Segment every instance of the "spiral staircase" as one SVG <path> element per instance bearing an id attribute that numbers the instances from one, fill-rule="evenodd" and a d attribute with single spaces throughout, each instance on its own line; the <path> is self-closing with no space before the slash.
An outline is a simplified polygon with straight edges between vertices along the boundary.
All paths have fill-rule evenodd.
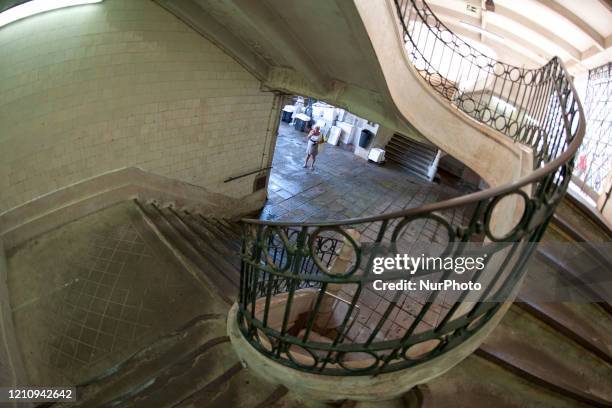
<path id="1" fill-rule="evenodd" d="M 571 178 L 574 156 L 584 134 L 585 118 L 570 77 L 561 61 L 556 58 L 537 70 L 519 68 L 488 58 L 452 33 L 422 1 L 406 0 L 383 2 L 354 1 L 378 58 L 390 93 L 402 115 L 434 143 L 446 150 L 455 150 L 456 156 L 479 172 L 492 187 L 476 193 L 389 214 L 328 222 L 278 222 L 247 218 L 239 220 L 213 218 L 154 203 L 136 202 L 148 221 L 217 292 L 232 307 L 227 317 L 204 315 L 142 351 L 108 373 L 81 386 L 84 406 L 269 406 L 301 406 L 306 399 L 312 406 L 331 401 L 351 407 L 364 400 L 392 400 L 395 406 L 479 406 L 492 401 L 503 406 L 534 405 L 547 406 L 612 406 L 608 381 L 612 360 L 609 340 L 612 327 L 609 302 L 578 305 L 541 303 L 520 293 L 529 259 L 555 267 L 555 255 L 533 244 L 561 234 L 577 242 L 585 237 L 571 225 L 564 198 Z M 486 268 L 471 277 L 484 283 L 483 292 L 464 291 L 450 301 L 438 299 L 439 292 L 431 292 L 417 302 L 399 291 L 386 297 L 376 305 L 376 318 L 364 318 L 364 312 L 372 308 L 372 282 L 381 279 L 390 283 L 406 277 L 400 273 L 372 274 L 373 258 L 413 252 L 423 243 L 443 248 L 444 255 L 461 255 L 468 244 L 477 243 L 488 256 Z M 433 124 L 404 100 L 423 97 L 418 103 L 448 119 Z M 416 227 L 427 225 L 440 233 L 426 237 L 413 235 Z M 399 42 L 403 63 L 385 63 L 396 56 L 389 49 Z M 428 271 L 431 279 L 445 280 L 451 271 Z M 448 217 L 458 208 L 470 216 L 463 219 Z M 173 348 L 178 344 L 187 345 L 179 356 Z M 596 228 L 605 240 L 610 238 L 604 228 Z"/>
<path id="2" fill-rule="evenodd" d="M 446 28 L 423 2 L 396 1 L 394 5 L 411 68 L 420 78 L 420 86 L 430 86 L 429 92 L 446 101 L 456 119 L 437 125 L 440 129 L 456 127 L 455 122 L 463 121 L 466 127 L 477 121 L 479 126 L 457 135 L 457 143 L 486 127 L 490 143 L 497 143 L 501 136 L 529 148 L 533 153 L 530 173 L 507 184 L 493 168 L 483 169 L 482 174 L 495 187 L 455 199 L 401 212 L 366 218 L 319 224 L 244 220 L 240 297 L 229 318 L 230 332 L 242 358 L 252 365 L 265 367 L 268 376 L 274 376 L 276 367 L 279 374 L 273 379 L 280 382 L 289 374 L 282 366 L 308 374 L 299 380 L 305 393 L 324 390 L 334 377 L 353 377 L 354 386 L 337 392 L 338 397 L 379 397 L 389 392 L 399 394 L 444 372 L 472 353 L 497 324 L 508 308 L 509 302 L 514 298 L 524 272 L 524 266 L 544 232 L 556 206 L 564 196 L 571 174 L 573 157 L 584 132 L 584 120 L 581 107 L 563 64 L 556 58 L 538 70 L 527 70 L 496 61 L 478 52 Z M 374 258 L 411 250 L 409 232 L 412 226 L 424 222 L 433 223 L 446 233 L 441 243 L 445 254 L 460 255 L 467 242 L 482 241 L 490 258 L 486 270 L 473 278 L 486 282 L 486 289 L 474 299 L 467 291 L 438 311 L 435 291 L 420 304 L 413 320 L 404 329 L 388 330 L 396 322 L 393 317 L 405 301 L 399 293 L 391 296 L 380 310 L 381 316 L 365 335 L 351 333 L 360 310 L 365 304 L 372 281 L 381 278 L 371 272 Z M 371 30 L 370 36 L 393 97 L 404 113 L 402 86 L 394 87 L 399 63 L 385 66 L 389 30 Z M 381 20 L 373 2 L 356 2 L 366 28 Z M 456 208 L 469 208 L 470 219 L 460 224 L 450 222 L 444 214 Z M 432 134 L 432 126 L 419 126 L 431 118 L 411 119 L 412 123 L 435 143 L 440 137 Z M 331 310 L 329 296 L 338 297 L 344 306 Z M 333 326 L 322 325 L 320 315 L 331 314 Z M 258 352 L 252 359 L 244 351 L 248 344 Z M 390 281 L 401 279 L 401 274 L 389 274 L 383 278 Z M 434 325 L 426 324 L 434 312 L 439 318 Z M 280 251 L 287 254 L 279 260 L 269 254 Z M 449 278 L 449 271 L 436 276 L 440 281 Z M 368 396 L 357 394 L 369 383 Z"/>

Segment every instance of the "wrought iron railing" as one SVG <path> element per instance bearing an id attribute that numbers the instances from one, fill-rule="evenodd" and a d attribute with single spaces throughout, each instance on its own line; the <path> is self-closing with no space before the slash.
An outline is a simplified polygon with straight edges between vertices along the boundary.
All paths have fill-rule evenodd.
<path id="1" fill-rule="evenodd" d="M 578 151 L 576 169 L 574 173 L 576 184 L 582 191 L 596 201 L 602 195 L 609 197 L 612 186 L 611 178 L 612 174 L 612 111 L 610 107 L 612 103 L 612 62 L 607 63 L 589 71 L 585 98 L 584 103 L 586 120 L 588 124 L 583 144 Z M 601 211 L 605 208 L 606 198 L 598 206 Z"/>
<path id="2" fill-rule="evenodd" d="M 584 116 L 570 78 L 561 61 L 557 57 L 538 70 L 521 69 L 488 58 L 447 29 L 435 16 L 426 4 L 409 0 L 395 0 L 397 13 L 404 31 L 407 51 L 416 69 L 434 89 L 465 113 L 534 150 L 534 172 L 516 182 L 433 204 L 378 216 L 321 223 L 279 222 L 248 219 L 243 221 L 242 268 L 238 307 L 238 324 L 247 341 L 261 353 L 282 364 L 304 371 L 329 375 L 373 375 L 414 366 L 451 350 L 477 332 L 501 307 L 500 301 L 509 298 L 523 274 L 525 264 L 567 188 L 571 175 L 574 156 L 584 134 Z M 443 292 L 433 290 L 414 295 L 409 291 L 377 291 L 373 287 L 375 281 L 393 283 L 425 277 L 442 282 L 454 271 L 441 268 L 418 271 L 414 276 L 395 270 L 380 276 L 372 271 L 376 258 L 398 254 L 420 255 L 423 251 L 441 248 L 440 256 L 457 256 L 465 253 L 474 242 L 479 243 L 481 252 L 489 254 L 484 270 L 472 270 L 466 276 L 471 280 L 484 282 L 482 291 L 464 290 L 447 299 Z M 511 225 L 503 225 L 509 207 L 516 212 Z M 505 109 L 491 109 L 492 101 L 504 103 Z M 512 107 L 519 113 L 513 116 L 503 113 Z"/>

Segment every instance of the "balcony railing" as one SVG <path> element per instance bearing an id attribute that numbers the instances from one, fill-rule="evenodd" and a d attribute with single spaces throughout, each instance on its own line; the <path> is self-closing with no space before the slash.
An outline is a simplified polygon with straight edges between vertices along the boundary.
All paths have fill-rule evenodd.
<path id="1" fill-rule="evenodd" d="M 371 217 L 319 223 L 279 222 L 249 219 L 243 220 L 242 264 L 238 320 L 241 332 L 253 347 L 271 359 L 299 370 L 328 375 L 373 375 L 408 368 L 448 352 L 475 334 L 501 307 L 500 300 L 508 299 L 523 275 L 525 263 L 544 232 L 556 206 L 564 195 L 571 177 L 574 156 L 584 134 L 584 115 L 569 76 L 561 61 L 555 58 L 540 69 L 528 70 L 511 66 L 487 57 L 447 29 L 424 3 L 410 0 L 395 0 L 396 12 L 403 29 L 408 54 L 416 69 L 435 91 L 473 118 L 533 149 L 535 159 L 532 173 L 513 183 L 412 209 Z M 420 255 L 425 243 L 430 249 L 439 248 L 443 256 L 459 256 L 474 242 L 479 243 L 481 252 L 488 255 L 485 269 L 471 272 L 470 280 L 483 282 L 484 288 L 476 294 L 471 290 L 461 291 L 451 298 L 442 299 L 442 292 L 432 290 L 415 299 L 408 291 L 377 293 L 372 286 L 376 279 L 388 283 L 425 277 L 443 282 L 453 271 L 440 268 L 407 275 L 399 271 L 377 275 L 372 268 L 376 258 L 398 254 Z M 500 231 L 499 214 L 509 204 L 519 212 L 512 224 Z"/>

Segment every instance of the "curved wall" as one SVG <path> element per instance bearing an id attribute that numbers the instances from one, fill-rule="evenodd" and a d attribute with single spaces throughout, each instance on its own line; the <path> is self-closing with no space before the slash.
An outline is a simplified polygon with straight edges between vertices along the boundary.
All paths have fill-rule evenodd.
<path id="1" fill-rule="evenodd" d="M 0 213 L 67 185 L 122 167 L 136 166 L 152 173 L 177 179 L 236 197 L 251 194 L 254 175 L 225 184 L 224 179 L 265 166 L 270 155 L 271 137 L 267 129 L 275 114 L 275 94 L 260 91 L 260 83 L 236 62 L 185 24 L 150 0 L 107 0 L 99 4 L 67 8 L 30 17 L 0 28 Z"/>

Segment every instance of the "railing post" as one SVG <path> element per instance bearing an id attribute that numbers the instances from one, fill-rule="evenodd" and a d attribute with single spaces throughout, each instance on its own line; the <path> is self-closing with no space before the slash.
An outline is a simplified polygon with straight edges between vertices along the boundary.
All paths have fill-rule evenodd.
<path id="1" fill-rule="evenodd" d="M 330 328 L 330 323 L 332 323 L 334 311 L 334 305 L 337 301 L 338 295 L 344 285 L 331 283 L 327 285 L 315 321 L 315 330 L 322 332 Z M 337 252 L 338 254 L 330 268 L 328 273 L 331 275 L 343 275 L 351 266 L 351 260 L 353 251 L 349 239 L 345 237 L 341 248 Z M 348 229 L 344 231 L 356 242 L 359 242 L 360 234 L 356 229 Z M 340 324 L 344 318 L 342 315 L 337 323 Z"/>

